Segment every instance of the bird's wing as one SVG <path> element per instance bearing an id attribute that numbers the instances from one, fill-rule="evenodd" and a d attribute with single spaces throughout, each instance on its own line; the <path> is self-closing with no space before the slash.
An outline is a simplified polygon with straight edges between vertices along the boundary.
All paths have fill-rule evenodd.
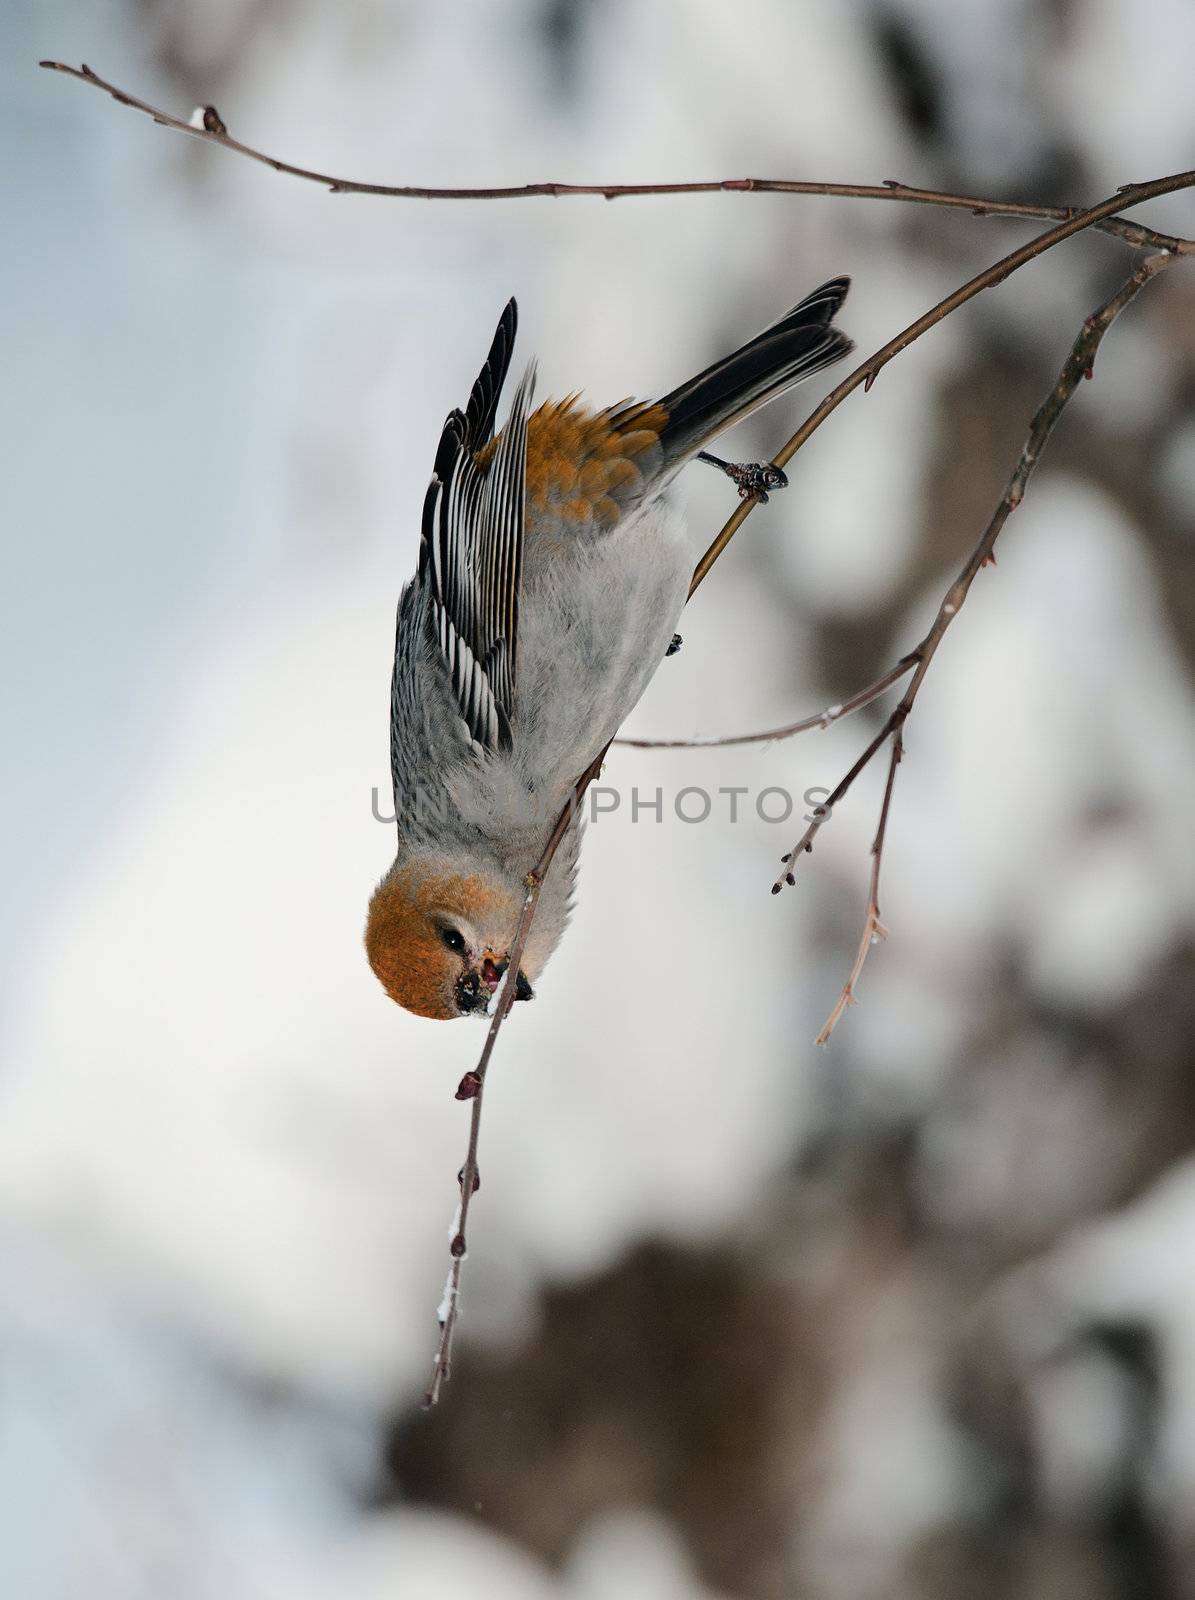
<path id="1" fill-rule="evenodd" d="M 464 414 L 456 409 L 446 419 L 424 507 L 419 579 L 429 587 L 432 625 L 457 705 L 472 740 L 484 751 L 509 747 L 516 671 L 519 595 L 524 537 L 527 423 L 534 382 L 534 364 L 529 366 L 515 393 L 506 425 L 495 441 L 494 426 L 499 397 L 510 363 L 517 322 L 517 307 L 513 298 L 505 308 Z"/>

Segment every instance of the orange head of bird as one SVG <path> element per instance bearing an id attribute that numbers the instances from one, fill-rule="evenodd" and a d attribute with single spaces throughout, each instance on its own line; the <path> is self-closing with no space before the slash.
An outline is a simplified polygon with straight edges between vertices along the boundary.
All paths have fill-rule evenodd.
<path id="1" fill-rule="evenodd" d="M 390 997 L 409 1012 L 439 1020 L 485 1015 L 509 964 L 509 945 L 521 909 L 522 895 L 509 889 L 496 874 L 456 872 L 427 863 L 410 863 L 393 868 L 378 886 L 370 902 L 365 943 L 370 966 Z M 533 999 L 533 991 L 524 970 L 518 970 L 515 999 Z"/>

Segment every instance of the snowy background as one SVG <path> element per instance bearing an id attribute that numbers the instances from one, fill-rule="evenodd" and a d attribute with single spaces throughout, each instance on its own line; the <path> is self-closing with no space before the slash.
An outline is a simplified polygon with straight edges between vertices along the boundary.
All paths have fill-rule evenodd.
<path id="1" fill-rule="evenodd" d="M 16 1600 L 446 1600 L 1115 1599 L 1195 1596 L 1195 274 L 1178 264 L 1116 326 L 918 700 L 892 814 L 883 907 L 890 929 L 828 1051 L 812 1047 L 858 940 L 882 769 L 859 784 L 784 897 L 767 891 L 792 827 L 675 820 L 680 787 L 832 785 L 877 724 L 869 714 L 770 750 L 616 754 L 606 781 L 667 797 L 663 822 L 619 812 L 590 829 L 573 932 L 503 1039 L 492 1079 L 456 1375 L 438 1412 L 421 1414 L 467 1112 L 451 1096 L 480 1033 L 410 1019 L 386 1001 L 360 950 L 365 903 L 391 848 L 369 796 L 387 787 L 386 713 L 394 601 L 414 562 L 419 511 L 442 416 L 466 395 L 502 303 L 515 292 L 546 395 L 582 387 L 599 401 L 662 392 L 839 271 L 856 280 L 843 322 L 866 354 L 1033 226 L 877 204 L 764 196 L 429 205 L 332 196 L 171 134 L 33 63 L 57 55 L 181 112 L 214 100 L 234 134 L 292 160 L 356 178 L 453 184 L 774 176 L 908 182 L 1070 203 L 1192 164 L 1195 15 L 1185 0 L 735 0 L 459 0 L 448 6 L 385 0 L 20 0 L 0 13 L 4 188 L 4 694 L 8 743 L 0 966 L 0 1593 Z M 1089 234 L 1020 273 L 915 346 L 816 434 L 787 492 L 756 513 L 684 621 L 685 642 L 633 715 L 634 731 L 659 735 L 763 728 L 844 698 L 911 645 L 996 502 L 1034 410 L 1086 314 L 1129 270 L 1125 247 Z M 772 452 L 819 395 L 811 385 L 728 441 L 739 458 Z M 734 501 L 724 481 L 691 471 L 690 512 L 714 531 Z M 1190 195 L 1147 208 L 1155 224 L 1195 234 Z"/>

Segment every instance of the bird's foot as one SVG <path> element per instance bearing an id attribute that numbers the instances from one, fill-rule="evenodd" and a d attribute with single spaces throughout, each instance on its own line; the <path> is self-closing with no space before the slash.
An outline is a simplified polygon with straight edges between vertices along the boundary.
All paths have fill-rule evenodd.
<path id="1" fill-rule="evenodd" d="M 735 483 L 741 500 L 757 496 L 761 503 L 767 503 L 771 491 L 786 488 L 788 483 L 787 476 L 782 469 L 769 462 L 738 463 L 728 462 L 708 452 L 702 451 L 695 458 L 721 470 Z"/>

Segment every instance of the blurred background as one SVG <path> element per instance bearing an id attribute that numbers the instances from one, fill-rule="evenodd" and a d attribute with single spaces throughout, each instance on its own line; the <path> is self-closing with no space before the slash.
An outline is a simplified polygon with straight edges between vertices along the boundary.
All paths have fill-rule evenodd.
<path id="1" fill-rule="evenodd" d="M 858 784 L 783 897 L 767 891 L 795 829 L 719 803 L 700 826 L 676 819 L 678 789 L 830 787 L 862 747 L 882 709 L 770 749 L 613 754 L 605 782 L 664 800 L 662 821 L 624 806 L 589 829 L 573 931 L 502 1039 L 491 1081 L 456 1372 L 438 1411 L 421 1413 L 468 1112 L 452 1098 L 481 1034 L 401 1015 L 372 978 L 360 947 L 366 900 L 392 849 L 370 797 L 388 792 L 387 701 L 395 599 L 415 560 L 419 511 L 443 414 L 466 396 L 502 303 L 515 292 L 543 393 L 654 396 L 734 345 L 833 273 L 856 280 L 843 320 L 865 355 L 1035 226 L 895 205 L 768 196 L 424 204 L 333 196 L 164 131 L 79 84 L 37 73 L 39 56 L 80 62 L 181 115 L 211 100 L 235 135 L 290 160 L 366 180 L 459 184 L 780 176 L 920 184 L 1068 204 L 1192 164 L 1195 15 L 1185 0 L 519 0 L 423 5 L 396 0 L 44 0 L 0 12 L 4 187 L 4 699 L 8 723 L 0 967 L 0 1592 L 17 1600 L 409 1600 L 1117 1599 L 1195 1596 L 1195 695 L 1195 274 L 1180 262 L 1117 323 L 917 701 L 890 823 L 882 901 L 889 929 L 828 1049 L 813 1048 L 860 936 L 882 768 Z M 1090 233 L 1035 263 L 930 334 L 839 410 L 798 459 L 789 490 L 755 513 L 684 621 L 685 642 L 633 715 L 634 732 L 669 736 L 765 728 L 843 699 L 913 644 L 995 505 L 1037 407 L 1086 315 L 1132 270 L 1124 245 Z M 830 380 L 784 400 L 726 441 L 737 459 L 771 454 Z M 735 501 L 728 483 L 696 467 L 685 476 L 691 516 L 714 532 Z M 1195 234 L 1190 195 L 1136 213 L 1160 227 Z"/>

